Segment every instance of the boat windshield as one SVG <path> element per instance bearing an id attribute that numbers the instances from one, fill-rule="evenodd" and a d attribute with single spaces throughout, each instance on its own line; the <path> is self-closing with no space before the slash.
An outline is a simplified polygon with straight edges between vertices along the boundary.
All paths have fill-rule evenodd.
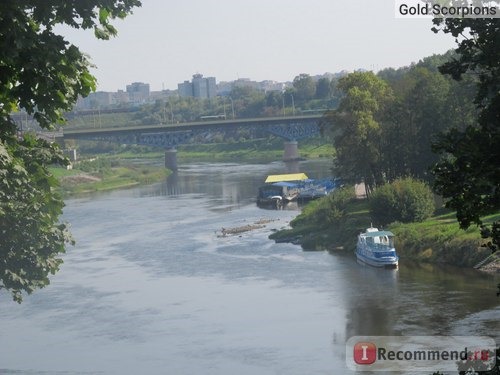
<path id="1" fill-rule="evenodd" d="M 381 235 L 379 236 L 370 236 L 366 238 L 366 241 L 368 245 L 373 245 L 376 247 L 384 247 L 393 248 L 394 246 L 394 238 L 393 236 L 385 235 Z"/>

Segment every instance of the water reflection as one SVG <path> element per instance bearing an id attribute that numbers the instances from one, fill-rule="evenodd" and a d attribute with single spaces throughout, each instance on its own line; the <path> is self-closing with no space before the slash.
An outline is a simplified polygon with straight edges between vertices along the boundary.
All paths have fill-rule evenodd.
<path id="1" fill-rule="evenodd" d="M 183 193 L 179 186 L 179 174 L 178 170 L 177 170 L 173 172 L 167 177 L 165 187 L 166 187 L 165 194 L 171 196 L 175 196 L 183 194 Z"/>
<path id="2" fill-rule="evenodd" d="M 286 169 L 286 173 L 299 173 L 303 172 L 301 169 L 300 162 L 297 160 L 293 161 L 286 161 L 285 163 Z"/>
<path id="3" fill-rule="evenodd" d="M 394 325 L 397 321 L 398 289 L 399 269 L 378 269 L 367 265 L 355 262 L 351 272 L 345 272 L 345 279 L 348 285 L 352 286 L 348 289 L 345 297 L 346 302 L 348 318 L 345 330 L 347 338 L 354 336 L 367 335 L 389 335 L 394 333 Z"/>
<path id="4" fill-rule="evenodd" d="M 491 319 L 491 314 L 484 315 L 482 324 L 478 319 L 477 326 L 471 332 L 470 326 L 466 329 L 460 329 L 460 323 L 470 315 L 480 311 L 489 311 L 498 307 L 498 303 L 494 298 L 494 277 L 482 274 L 474 270 L 464 270 L 453 267 L 423 265 L 410 262 L 402 262 L 397 270 L 378 269 L 357 263 L 357 269 L 344 273 L 345 279 L 349 281 L 353 288 L 348 289 L 345 298 L 348 315 L 346 330 L 346 337 L 361 335 L 434 335 L 467 334 L 492 336 L 499 340 L 500 325 L 498 321 Z M 485 330 L 485 325 L 490 325 Z"/>
<path id="5" fill-rule="evenodd" d="M 267 164 L 241 165 L 236 163 L 202 164 L 193 164 L 182 167 L 168 176 L 165 183 L 157 186 L 155 191 L 148 191 L 147 194 L 164 195 L 173 197 L 191 194 L 201 194 L 210 196 L 213 200 L 214 206 L 223 207 L 230 207 L 253 202 L 257 195 L 257 188 L 263 184 L 268 174 L 274 174 L 304 172 L 313 178 L 331 178 L 330 171 L 326 166 L 330 164 L 328 160 L 304 161 L 276 162 Z M 284 209 L 297 210 L 299 206 L 292 204 Z"/>

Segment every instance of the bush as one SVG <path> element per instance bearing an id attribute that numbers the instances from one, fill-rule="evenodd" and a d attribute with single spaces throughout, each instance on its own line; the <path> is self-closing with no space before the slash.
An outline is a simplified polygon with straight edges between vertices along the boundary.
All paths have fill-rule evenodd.
<path id="1" fill-rule="evenodd" d="M 395 221 L 405 222 L 420 222 L 426 219 L 432 215 L 435 208 L 433 194 L 428 185 L 421 181 L 410 178 L 403 178 L 377 188 L 370 201 L 370 210 L 373 220 L 378 224 L 385 225 Z"/>
<path id="2" fill-rule="evenodd" d="M 301 214 L 296 217 L 291 223 L 292 228 L 306 222 L 320 227 L 333 224 L 345 217 L 345 209 L 347 208 L 347 204 L 355 198 L 354 192 L 352 188 L 342 188 L 336 190 L 327 196 L 311 202 L 304 207 Z"/>

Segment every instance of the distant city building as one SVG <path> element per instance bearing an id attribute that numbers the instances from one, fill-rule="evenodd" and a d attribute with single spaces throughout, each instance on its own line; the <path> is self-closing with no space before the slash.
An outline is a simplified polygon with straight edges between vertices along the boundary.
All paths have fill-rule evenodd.
<path id="1" fill-rule="evenodd" d="M 216 81 L 215 77 L 208 77 L 206 78 L 207 84 L 207 97 L 210 98 L 215 97 L 217 94 L 217 88 Z"/>
<path id="2" fill-rule="evenodd" d="M 180 97 L 190 97 L 194 96 L 193 93 L 193 87 L 192 83 L 188 81 L 184 81 L 183 83 L 179 83 L 178 86 L 178 93 Z"/>
<path id="3" fill-rule="evenodd" d="M 109 106 L 113 103 L 113 93 L 101 91 L 90 93 L 87 97 L 83 98 L 80 96 L 77 101 L 76 108 L 85 109 L 90 109 L 101 108 Z"/>
<path id="4" fill-rule="evenodd" d="M 149 98 L 150 102 L 153 102 L 157 100 L 162 100 L 168 99 L 168 98 L 173 96 L 177 96 L 177 91 L 175 90 L 171 90 L 165 89 L 167 90 L 157 91 L 150 91 Z"/>
<path id="5" fill-rule="evenodd" d="M 238 87 L 247 87 L 259 90 L 261 89 L 259 83 L 260 82 L 253 81 L 248 78 L 240 78 L 236 80 L 232 83 L 233 88 Z"/>
<path id="6" fill-rule="evenodd" d="M 269 80 L 265 80 L 265 81 L 260 82 L 260 89 L 266 92 L 271 91 L 283 91 L 289 86 L 285 83 L 274 81 Z"/>
<path id="7" fill-rule="evenodd" d="M 203 75 L 199 74 L 195 74 L 194 76 L 193 74 L 192 82 L 193 96 L 197 98 L 207 98 L 208 96 L 208 88 L 207 79 L 203 79 Z"/>
<path id="8" fill-rule="evenodd" d="M 215 97 L 217 94 L 216 85 L 216 81 L 215 77 L 211 77 L 203 78 L 203 74 L 194 74 L 191 82 L 187 81 L 178 84 L 178 92 L 179 96 L 184 97 L 209 98 Z"/>
<path id="9" fill-rule="evenodd" d="M 113 100 L 114 104 L 125 104 L 130 102 L 130 98 L 129 93 L 128 93 L 123 90 L 118 90 L 117 92 L 113 93 Z"/>
<path id="10" fill-rule="evenodd" d="M 144 103 L 148 101 L 149 97 L 150 89 L 150 85 L 145 83 L 139 82 L 135 82 L 131 84 L 126 86 L 126 91 L 129 95 L 129 98 L 130 102 L 135 103 Z"/>
<path id="11" fill-rule="evenodd" d="M 224 81 L 223 82 L 219 82 L 217 85 L 217 94 L 220 96 L 229 96 L 232 90 L 232 82 L 228 82 Z"/>
<path id="12" fill-rule="evenodd" d="M 231 82 L 220 82 L 217 87 L 218 89 L 218 94 L 222 96 L 228 96 L 234 88 L 238 88 L 247 87 L 251 88 L 255 90 L 267 92 L 272 91 L 284 91 L 287 87 L 291 86 L 291 83 L 287 83 L 274 81 L 270 80 L 260 81 L 262 82 L 253 81 L 247 78 L 240 78 L 236 80 Z"/>
<path id="13" fill-rule="evenodd" d="M 150 91 L 150 85 L 142 82 L 135 82 L 126 86 L 126 90 L 118 90 L 115 92 L 108 92 L 100 91 L 89 94 L 86 98 L 79 97 L 75 106 L 75 110 L 89 110 L 110 108 L 117 107 L 137 106 L 149 102 L 161 100 L 167 101 L 170 96 L 205 98 L 212 98 L 218 96 L 230 96 L 233 89 L 237 87 L 249 87 L 253 89 L 265 92 L 274 91 L 283 91 L 289 87 L 293 86 L 293 82 L 280 82 L 269 80 L 259 82 L 251 80 L 247 78 L 240 78 L 234 81 L 216 83 L 216 77 L 205 77 L 201 74 L 194 74 L 191 81 L 185 81 L 177 85 L 177 90 L 172 90 Z M 347 74 L 347 70 L 336 73 L 325 73 L 321 75 L 312 76 L 316 80 L 322 78 L 337 79 Z"/>

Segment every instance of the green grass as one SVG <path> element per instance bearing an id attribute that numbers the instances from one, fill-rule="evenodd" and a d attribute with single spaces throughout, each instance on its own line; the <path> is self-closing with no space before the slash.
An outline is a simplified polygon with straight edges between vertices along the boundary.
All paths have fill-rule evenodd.
<path id="1" fill-rule="evenodd" d="M 284 151 L 283 140 L 278 138 L 264 138 L 262 139 L 253 139 L 235 142 L 200 144 L 188 144 L 179 146 L 177 157 L 179 163 L 183 163 L 203 161 L 218 162 L 228 162 L 236 160 L 242 162 L 263 163 L 282 159 Z M 132 147 L 130 146 L 125 148 L 116 148 L 108 153 L 116 158 L 123 159 L 147 159 L 162 160 L 164 157 L 164 150 L 142 146 Z M 331 144 L 325 143 L 323 139 L 317 138 L 305 140 L 299 142 L 299 151 L 300 157 L 309 159 L 316 158 L 331 158 L 334 152 Z M 96 151 L 91 151 L 88 155 L 92 154 Z"/>
<path id="2" fill-rule="evenodd" d="M 217 161 L 232 161 L 237 160 L 243 162 L 266 162 L 272 160 L 282 160 L 284 151 L 283 140 L 278 138 L 267 138 L 263 139 L 254 139 L 235 142 L 202 144 L 184 145 L 179 147 L 178 158 L 179 162 L 185 162 L 202 160 Z M 319 138 L 315 138 L 299 142 L 299 153 L 301 158 L 310 158 L 331 157 L 334 153 L 332 144 L 325 144 L 323 140 Z"/>
<path id="3" fill-rule="evenodd" d="M 169 171 L 163 167 L 145 166 L 141 166 L 124 163 L 120 163 L 120 165 L 105 170 L 92 173 L 88 173 L 77 169 L 67 170 L 63 168 L 53 167 L 50 169 L 52 173 L 59 181 L 60 185 L 58 189 L 61 194 L 65 197 L 81 194 L 95 192 L 126 188 L 143 184 L 149 184 L 162 181 L 168 176 Z"/>
<path id="4" fill-rule="evenodd" d="M 52 166 L 54 167 L 49 167 L 49 169 L 51 173 L 55 178 L 60 179 L 67 176 L 71 176 L 76 175 L 83 172 L 78 170 L 68 169 L 62 167 L 58 167 Z"/>
<path id="5" fill-rule="evenodd" d="M 156 148 L 152 149 L 146 151 L 136 152 L 128 150 L 116 152 L 112 154 L 115 158 L 128 160 L 130 159 L 137 160 L 143 159 L 145 160 L 152 159 L 163 159 L 165 152 Z"/>
<path id="6" fill-rule="evenodd" d="M 366 201 L 353 199 L 345 208 L 344 217 L 331 223 L 327 220 L 321 220 L 320 215 L 317 214 L 318 210 L 324 210 L 325 202 L 327 202 L 327 198 L 321 198 L 321 199 L 313 201 L 303 208 L 302 213 L 295 218 L 291 223 L 291 229 L 286 229 L 275 233 L 270 236 L 271 239 L 282 241 L 290 240 L 300 243 L 304 250 L 330 250 L 335 251 L 339 250 L 350 251 L 354 251 L 357 234 L 371 224 L 368 209 L 368 205 Z"/>
<path id="7" fill-rule="evenodd" d="M 402 262 L 406 259 L 435 263 L 442 263 L 468 267 L 472 267 L 490 254 L 489 250 L 481 246 L 484 242 L 477 227 L 473 226 L 464 231 L 460 228 L 453 213 L 441 213 L 419 223 L 394 223 L 385 228 L 394 232 L 396 236 L 396 247 Z M 324 204 L 323 199 L 309 203 L 291 224 L 292 228 L 279 231 L 271 235 L 270 238 L 279 241 L 288 241 L 299 243 L 306 250 L 354 251 L 357 239 L 357 235 L 371 225 L 372 220 L 369 211 L 367 200 L 352 200 L 348 205 L 345 211 L 345 216 L 335 224 L 327 224 L 327 220 L 320 221 L 316 215 Z M 483 218 L 486 223 L 496 220 L 500 220 L 500 213 Z"/>
<path id="8" fill-rule="evenodd" d="M 484 242 L 480 235 L 479 228 L 472 226 L 465 230 L 460 228 L 453 213 L 441 215 L 435 216 L 427 220 L 419 223 L 393 223 L 388 228 L 396 234 L 396 245 L 401 257 L 436 263 L 443 263 L 461 266 L 473 266 L 490 254 L 490 251 L 486 248 L 481 246 Z M 491 216 L 486 220 L 500 220 L 500 214 Z"/>

